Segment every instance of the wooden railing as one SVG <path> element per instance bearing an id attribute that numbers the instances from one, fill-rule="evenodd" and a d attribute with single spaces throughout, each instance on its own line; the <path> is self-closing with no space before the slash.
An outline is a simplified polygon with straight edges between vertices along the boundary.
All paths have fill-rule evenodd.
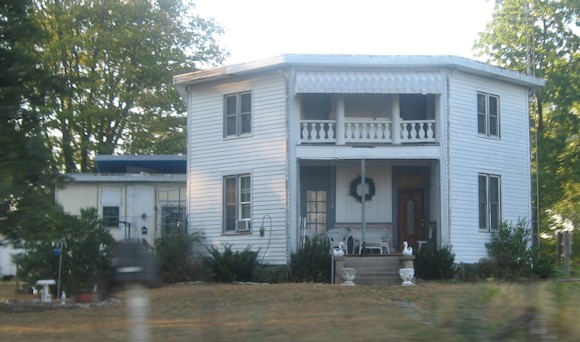
<path id="1" fill-rule="evenodd" d="M 346 118 L 343 124 L 342 130 L 338 129 L 336 120 L 301 120 L 300 141 L 303 144 L 319 144 L 324 143 L 328 144 L 369 143 L 385 144 L 428 143 L 436 142 L 435 130 L 436 124 L 435 120 L 400 120 L 398 125 L 393 125 L 392 120 L 384 119 Z M 342 140 L 339 135 L 342 134 Z"/>

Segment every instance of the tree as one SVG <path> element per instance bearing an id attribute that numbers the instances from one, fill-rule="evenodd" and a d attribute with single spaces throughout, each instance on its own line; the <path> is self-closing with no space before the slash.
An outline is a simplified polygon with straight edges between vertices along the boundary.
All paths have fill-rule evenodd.
<path id="1" fill-rule="evenodd" d="M 62 289 L 70 295 L 86 288 L 92 289 L 96 283 L 99 273 L 108 271 L 110 264 L 109 254 L 114 242 L 108 228 L 104 227 L 98 218 L 96 208 L 82 209 L 80 217 L 73 216 L 65 213 L 61 208 L 57 207 L 48 214 L 49 224 L 37 238 L 28 240 L 24 244 L 25 253 L 18 256 L 15 261 L 19 267 L 19 276 L 26 280 L 29 284 L 35 284 L 38 279 L 58 279 L 59 262 L 61 266 Z M 54 250 L 61 246 L 62 263 L 59 259 L 59 255 Z"/>
<path id="2" fill-rule="evenodd" d="M 59 87 L 49 95 L 47 110 L 49 117 L 45 126 L 45 131 L 56 133 L 50 135 L 50 144 L 65 172 L 91 171 L 91 155 L 129 152 L 130 153 L 185 153 L 185 107 L 172 86 L 172 77 L 176 74 L 194 70 L 199 66 L 222 62 L 226 54 L 219 46 L 215 38 L 224 32 L 213 20 L 207 20 L 193 15 L 194 4 L 187 0 L 35 0 L 35 20 L 46 33 L 46 39 L 39 42 L 44 65 L 57 77 Z"/>
<path id="3" fill-rule="evenodd" d="M 580 173 L 579 142 L 580 112 L 580 55 L 579 50 L 580 40 L 573 28 L 578 28 L 580 8 L 576 0 L 497 0 L 492 20 L 480 35 L 474 47 L 481 55 L 488 56 L 488 61 L 517 71 L 533 74 L 546 80 L 546 87 L 537 93 L 531 107 L 535 112 L 531 119 L 535 124 L 531 134 L 537 134 L 538 145 L 532 156 L 538 155 L 538 160 L 532 159 L 538 173 L 540 189 L 541 226 L 547 226 L 549 218 L 546 212 L 556 213 L 573 222 L 575 227 L 580 227 Z"/>
<path id="4" fill-rule="evenodd" d="M 41 30 L 30 20 L 31 2 L 23 0 L 7 0 L 0 3 L 0 233 L 5 237 L 12 240 L 22 238 L 32 232 L 41 229 L 44 211 L 52 206 L 51 191 L 55 174 L 51 155 L 45 144 L 45 138 L 41 127 L 44 118 L 38 110 L 43 104 L 43 90 L 50 86 L 48 74 L 38 66 L 40 65 L 33 43 L 41 38 Z"/>

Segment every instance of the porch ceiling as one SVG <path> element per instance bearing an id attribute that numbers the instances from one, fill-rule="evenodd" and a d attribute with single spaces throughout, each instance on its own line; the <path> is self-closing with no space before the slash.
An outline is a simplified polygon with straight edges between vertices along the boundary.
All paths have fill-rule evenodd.
<path id="1" fill-rule="evenodd" d="M 405 94 L 411 93 L 418 94 L 440 94 L 444 92 L 445 88 L 445 76 L 441 72 L 435 71 L 410 72 L 404 71 L 343 71 L 299 71 L 296 75 L 296 84 L 295 89 L 296 93 L 382 93 Z"/>

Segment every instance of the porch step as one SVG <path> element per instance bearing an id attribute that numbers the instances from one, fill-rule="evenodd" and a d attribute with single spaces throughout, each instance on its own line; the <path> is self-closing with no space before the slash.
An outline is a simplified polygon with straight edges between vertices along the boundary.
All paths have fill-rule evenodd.
<path id="1" fill-rule="evenodd" d="M 354 282 L 360 285 L 397 285 L 401 282 L 399 274 L 400 265 L 399 256 L 397 255 L 391 255 L 387 256 L 349 256 L 345 257 L 344 267 L 355 268 L 357 272 Z"/>

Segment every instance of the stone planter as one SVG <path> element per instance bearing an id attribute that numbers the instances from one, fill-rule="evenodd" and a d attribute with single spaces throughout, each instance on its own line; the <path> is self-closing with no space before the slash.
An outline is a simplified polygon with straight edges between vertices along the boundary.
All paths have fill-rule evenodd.
<path id="1" fill-rule="evenodd" d="M 399 269 L 399 274 L 402 280 L 402 286 L 411 286 L 416 285 L 412 281 L 414 278 L 414 263 L 415 255 L 404 255 L 399 258 L 401 266 L 400 271 Z"/>

